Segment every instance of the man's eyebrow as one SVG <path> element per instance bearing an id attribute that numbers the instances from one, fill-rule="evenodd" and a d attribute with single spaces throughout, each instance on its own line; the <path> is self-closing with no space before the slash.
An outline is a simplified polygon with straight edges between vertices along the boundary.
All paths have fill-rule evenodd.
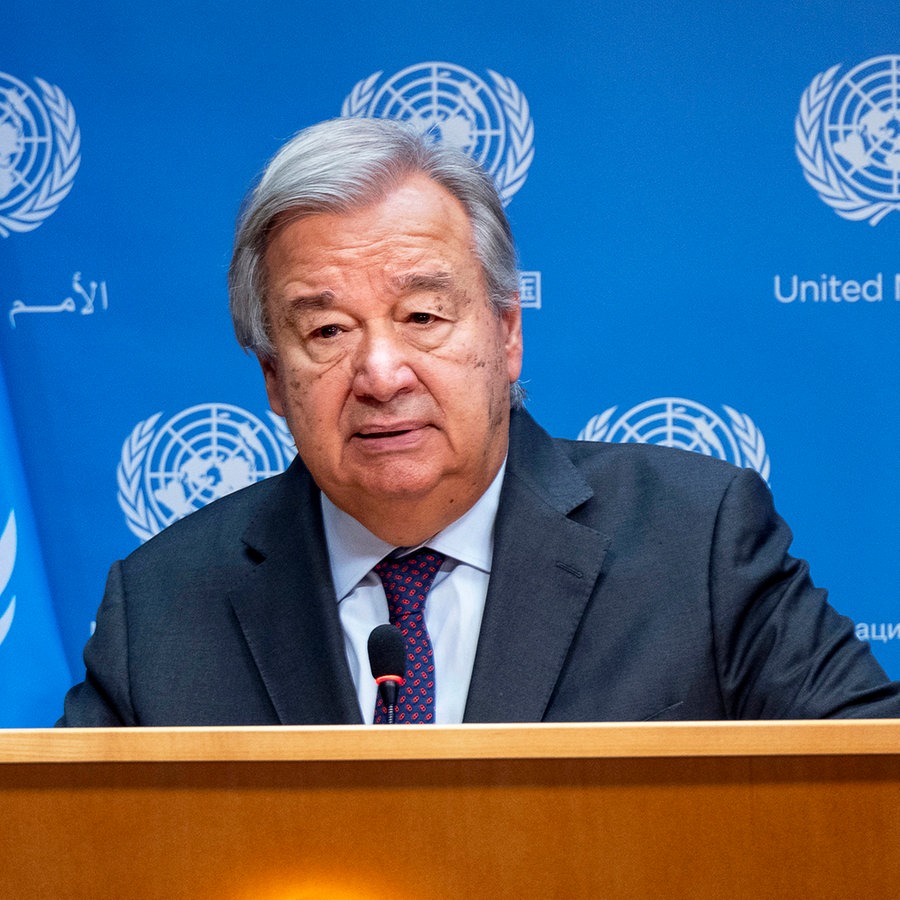
<path id="1" fill-rule="evenodd" d="M 401 293 L 417 290 L 446 290 L 453 286 L 455 280 L 452 274 L 444 271 L 438 272 L 409 272 L 396 275 L 391 278 L 392 284 L 397 291 Z"/>
<path id="2" fill-rule="evenodd" d="M 289 312 L 296 312 L 308 310 L 315 310 L 330 309 L 335 303 L 335 295 L 331 290 L 326 290 L 321 292 L 313 294 L 300 294 L 290 298 L 287 303 Z"/>

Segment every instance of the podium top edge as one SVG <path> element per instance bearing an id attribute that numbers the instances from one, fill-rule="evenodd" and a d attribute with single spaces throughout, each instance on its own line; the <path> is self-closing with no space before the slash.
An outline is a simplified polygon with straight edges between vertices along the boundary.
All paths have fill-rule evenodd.
<path id="1" fill-rule="evenodd" d="M 868 720 L 565 724 L 467 724 L 452 726 L 274 726 L 62 729 L 0 729 L 0 763 L 241 762 L 370 760 L 726 757 L 852 755 L 900 755 L 900 719 Z"/>

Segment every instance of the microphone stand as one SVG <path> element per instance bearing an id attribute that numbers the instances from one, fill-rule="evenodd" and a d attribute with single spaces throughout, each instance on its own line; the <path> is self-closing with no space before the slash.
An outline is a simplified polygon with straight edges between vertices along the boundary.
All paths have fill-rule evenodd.
<path id="1" fill-rule="evenodd" d="M 395 724 L 395 713 L 398 691 L 398 687 L 404 683 L 404 679 L 394 675 L 386 675 L 376 678 L 379 694 L 387 709 L 387 720 L 386 724 L 391 725 Z"/>

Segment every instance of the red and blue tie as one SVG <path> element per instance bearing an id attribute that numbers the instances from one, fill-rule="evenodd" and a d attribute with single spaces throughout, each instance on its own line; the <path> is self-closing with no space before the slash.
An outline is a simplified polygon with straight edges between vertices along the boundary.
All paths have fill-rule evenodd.
<path id="1" fill-rule="evenodd" d="M 405 637 L 407 667 L 404 684 L 400 687 L 395 712 L 395 723 L 417 724 L 434 722 L 435 706 L 435 673 L 432 645 L 424 621 L 425 602 L 433 580 L 444 561 L 443 556 L 428 548 L 423 548 L 411 555 L 397 559 L 387 558 L 374 567 L 382 581 L 387 599 L 391 624 L 397 626 Z M 387 709 L 380 697 L 376 701 L 374 724 L 387 723 Z"/>

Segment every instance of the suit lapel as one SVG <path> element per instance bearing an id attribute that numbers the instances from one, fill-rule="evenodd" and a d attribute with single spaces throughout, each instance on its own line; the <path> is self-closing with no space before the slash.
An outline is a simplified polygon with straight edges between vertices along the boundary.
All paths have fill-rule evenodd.
<path id="1" fill-rule="evenodd" d="M 235 585 L 230 594 L 232 606 L 281 724 L 360 723 L 361 719 L 358 702 L 347 662 L 325 543 L 318 492 L 298 458 L 246 530 L 244 540 L 253 566 L 243 581 Z"/>
<path id="2" fill-rule="evenodd" d="M 574 521 L 567 515 L 592 496 L 592 491 L 570 460 L 558 451 L 551 440 L 525 413 L 516 413 L 511 429 L 510 454 L 496 525 L 493 565 L 465 715 L 466 722 L 541 721 L 599 574 L 609 541 L 605 535 Z"/>

